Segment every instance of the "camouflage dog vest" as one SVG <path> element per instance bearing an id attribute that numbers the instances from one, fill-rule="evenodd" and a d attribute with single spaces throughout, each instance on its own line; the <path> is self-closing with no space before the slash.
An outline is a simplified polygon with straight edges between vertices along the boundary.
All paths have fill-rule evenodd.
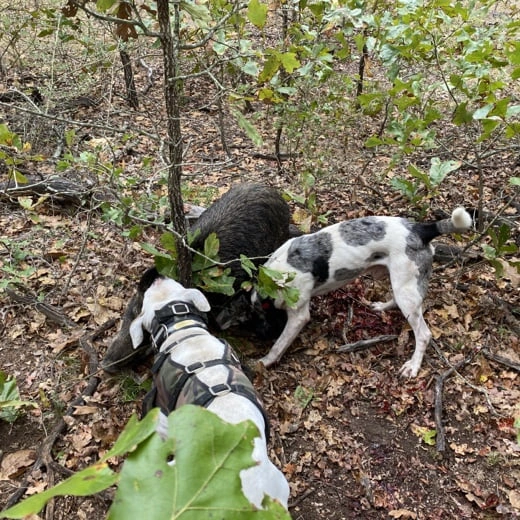
<path id="1" fill-rule="evenodd" d="M 217 359 L 201 362 L 196 362 L 187 366 L 178 363 L 171 358 L 171 350 L 187 339 L 199 336 L 207 337 L 205 333 L 199 333 L 197 329 L 207 330 L 205 315 L 190 305 L 183 302 L 171 302 L 156 312 L 154 321 L 152 325 L 152 340 L 157 350 L 167 337 L 177 330 L 193 328 L 193 333 L 183 337 L 179 342 L 173 342 L 164 351 L 157 353 L 152 370 L 154 377 L 154 386 L 143 402 L 143 414 L 156 406 L 160 407 L 162 412 L 167 415 L 175 409 L 185 404 L 192 404 L 208 407 L 214 399 L 231 392 L 244 397 L 253 402 L 262 413 L 266 427 L 266 438 L 270 437 L 268 421 L 261 402 L 251 382 L 244 373 L 238 357 L 229 344 L 221 340 L 224 345 L 224 354 Z M 204 369 L 218 365 L 225 366 L 227 370 L 226 380 L 216 385 L 208 386 L 196 376 Z"/>

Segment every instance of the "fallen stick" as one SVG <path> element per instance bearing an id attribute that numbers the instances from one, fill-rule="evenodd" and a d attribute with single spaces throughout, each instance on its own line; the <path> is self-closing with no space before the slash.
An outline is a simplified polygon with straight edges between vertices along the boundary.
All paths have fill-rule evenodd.
<path id="1" fill-rule="evenodd" d="M 6 289 L 6 291 L 9 296 L 14 302 L 26 305 L 30 305 L 43 314 L 52 321 L 59 325 L 71 328 L 77 327 L 77 324 L 71 320 L 56 307 L 47 303 L 38 301 L 38 300 L 35 296 L 18 293 L 10 289 Z"/>
<path id="2" fill-rule="evenodd" d="M 396 335 L 383 335 L 377 337 L 371 338 L 364 340 L 360 340 L 353 343 L 349 343 L 342 346 L 338 347 L 337 352 L 346 352 L 350 353 L 359 351 L 364 350 L 379 342 L 385 342 L 394 340 L 399 337 Z"/>
<path id="3" fill-rule="evenodd" d="M 480 348 L 476 348 L 471 351 L 469 355 L 455 365 L 452 366 L 446 371 L 440 375 L 436 376 L 435 393 L 435 410 L 434 414 L 437 433 L 436 436 L 436 448 L 437 452 L 445 452 L 445 431 L 442 418 L 443 406 L 443 391 L 445 382 L 453 373 L 458 371 L 461 368 L 472 361 L 473 359 L 481 350 Z"/>
<path id="4" fill-rule="evenodd" d="M 505 357 L 492 353 L 486 348 L 482 350 L 483 355 L 490 360 L 504 365 L 520 373 L 520 363 L 515 362 Z"/>
<path id="5" fill-rule="evenodd" d="M 315 488 L 308 488 L 307 490 L 303 492 L 300 496 L 291 501 L 288 505 L 289 509 L 296 507 L 298 505 L 309 496 L 313 493 L 315 492 Z"/>

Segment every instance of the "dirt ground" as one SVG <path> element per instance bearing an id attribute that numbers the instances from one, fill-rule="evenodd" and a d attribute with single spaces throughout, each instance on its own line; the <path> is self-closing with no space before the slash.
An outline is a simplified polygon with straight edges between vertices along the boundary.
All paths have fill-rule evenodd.
<path id="1" fill-rule="evenodd" d="M 398 377 L 399 368 L 410 355 L 414 338 L 400 312 L 373 313 L 366 302 L 383 298 L 388 284 L 364 278 L 312 302 L 312 320 L 279 364 L 254 380 L 266 404 L 273 434 L 271 453 L 291 484 L 290 513 L 295 520 L 402 518 L 419 520 L 520 518 L 520 448 L 513 422 L 520 414 L 518 293 L 518 278 L 513 272 L 498 280 L 491 267 L 482 259 L 478 240 L 452 262 L 437 263 L 425 303 L 425 317 L 434 335 L 418 378 L 406 381 Z M 113 186 L 91 171 L 68 171 L 69 178 L 95 187 L 80 204 L 47 200 L 31 210 L 21 208 L 15 198 L 0 200 L 0 215 L 3 243 L 0 260 L 3 266 L 36 267 L 22 286 L 39 300 L 52 305 L 74 324 L 67 328 L 42 313 L 38 305 L 18 303 L 6 292 L 2 293 L 0 368 L 17 379 L 22 398 L 36 402 L 39 407 L 25 410 L 13 424 L 0 420 L 0 508 L 24 482 L 30 495 L 94 461 L 112 445 L 131 413 L 138 411 L 150 377 L 147 364 L 114 378 L 101 373 L 95 393 L 65 417 L 65 425 L 52 447 L 52 458 L 35 470 L 31 469 L 46 439 L 70 405 L 88 386 L 88 357 L 79 340 L 110 323 L 91 343 L 100 360 L 118 327 L 118 320 L 142 271 L 150 264 L 150 256 L 123 234 L 123 227 L 103 221 L 97 204 Z M 280 173 L 274 160 L 255 152 L 237 126 L 228 121 L 228 138 L 235 160 L 227 161 L 218 134 L 218 113 L 202 96 L 204 86 L 193 84 L 188 91 L 185 121 L 187 179 L 195 192 L 209 186 L 213 197 L 240 181 L 258 181 L 296 192 L 302 189 L 292 167 Z M 333 134 L 322 134 L 325 176 L 317 179 L 316 191 L 321 215 L 328 212 L 328 223 L 370 214 L 414 215 L 414 209 L 379 176 L 388 157 L 373 157 L 366 168 L 367 152 L 362 145 L 371 128 L 361 122 L 342 145 Z M 473 171 L 459 171 L 445 182 L 427 214 L 475 203 L 477 180 Z M 96 497 L 57 499 L 45 518 L 104 518 L 112 495 L 107 493 Z M 513 155 L 494 156 L 499 167 L 487 167 L 486 209 L 494 215 L 508 194 L 505 179 L 519 169 Z M 120 150 L 118 160 L 125 173 L 139 174 L 144 158 L 153 152 L 153 143 L 136 139 Z M 159 110 L 160 92 L 158 83 L 144 100 L 139 112 L 130 112 L 121 99 L 109 108 L 118 119 L 138 119 Z M 255 362 L 271 345 L 236 334 L 227 337 L 247 362 Z M 446 449 L 439 453 L 434 432 L 436 384 L 444 374 L 442 420 L 445 429 Z M 393 333 L 399 338 L 352 354 L 338 352 L 338 347 L 350 342 Z M 108 107 L 76 107 L 73 116 L 82 121 L 96 121 Z M 518 204 L 506 210 L 518 243 Z M 271 150 L 273 135 L 268 118 L 262 121 L 267 153 Z M 459 239 L 447 238 L 442 241 L 461 248 L 475 238 L 471 233 Z M 153 177 L 147 177 L 141 188 L 165 192 Z M 155 242 L 159 231 L 146 227 L 142 241 Z M 97 137 L 92 129 L 84 129 L 85 144 Z M 139 71 L 138 85 L 145 85 L 145 71 Z M 516 366 L 491 359 L 498 354 Z M 293 212 L 302 208 L 291 202 Z"/>

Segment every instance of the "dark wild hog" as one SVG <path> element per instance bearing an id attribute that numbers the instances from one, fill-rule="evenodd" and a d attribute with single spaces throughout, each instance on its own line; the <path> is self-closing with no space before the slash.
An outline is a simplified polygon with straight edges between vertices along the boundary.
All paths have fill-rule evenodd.
<path id="1" fill-rule="evenodd" d="M 191 246 L 198 250 L 203 250 L 204 242 L 208 235 L 214 232 L 220 240 L 219 256 L 221 261 L 226 263 L 239 258 L 241 254 L 254 259 L 256 265 L 263 263 L 266 257 L 297 232 L 290 224 L 290 214 L 289 207 L 276 189 L 266 186 L 254 184 L 241 184 L 232 188 L 208 208 L 191 227 L 192 232 L 201 230 Z M 115 373 L 130 365 L 136 364 L 151 353 L 151 346 L 146 341 L 144 346 L 138 349 L 133 349 L 129 331 L 130 324 L 141 311 L 144 292 L 148 288 L 141 284 L 124 312 L 120 330 L 109 347 L 101 363 L 102 368 L 109 373 Z M 236 295 L 231 297 L 215 293 L 205 293 L 211 305 L 210 318 L 212 324 L 218 328 L 226 328 L 231 323 L 241 323 L 245 328 L 254 329 L 256 325 L 248 295 L 239 290 L 241 283 L 249 277 L 241 268 L 240 261 L 230 263 L 231 273 L 236 279 L 235 286 Z M 256 331 L 260 336 L 269 337 L 279 335 L 285 324 L 285 312 L 272 317 L 272 329 L 265 327 Z"/>

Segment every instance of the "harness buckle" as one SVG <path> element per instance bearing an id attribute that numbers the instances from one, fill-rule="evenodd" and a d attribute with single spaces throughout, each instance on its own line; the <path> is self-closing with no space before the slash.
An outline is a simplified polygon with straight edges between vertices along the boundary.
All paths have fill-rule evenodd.
<path id="1" fill-rule="evenodd" d="M 192 364 L 184 367 L 184 370 L 186 374 L 191 375 L 195 374 L 199 372 L 205 368 L 206 366 L 204 363 L 200 362 L 196 362 Z"/>
<path id="2" fill-rule="evenodd" d="M 233 390 L 232 389 L 229 384 L 225 383 L 221 383 L 208 388 L 208 390 L 213 397 L 219 397 L 227 394 L 231 392 Z"/>
<path id="3" fill-rule="evenodd" d="M 183 315 L 190 314 L 190 309 L 188 305 L 186 303 L 182 302 L 178 302 L 170 304 L 170 308 L 173 314 L 178 316 L 179 315 Z"/>

